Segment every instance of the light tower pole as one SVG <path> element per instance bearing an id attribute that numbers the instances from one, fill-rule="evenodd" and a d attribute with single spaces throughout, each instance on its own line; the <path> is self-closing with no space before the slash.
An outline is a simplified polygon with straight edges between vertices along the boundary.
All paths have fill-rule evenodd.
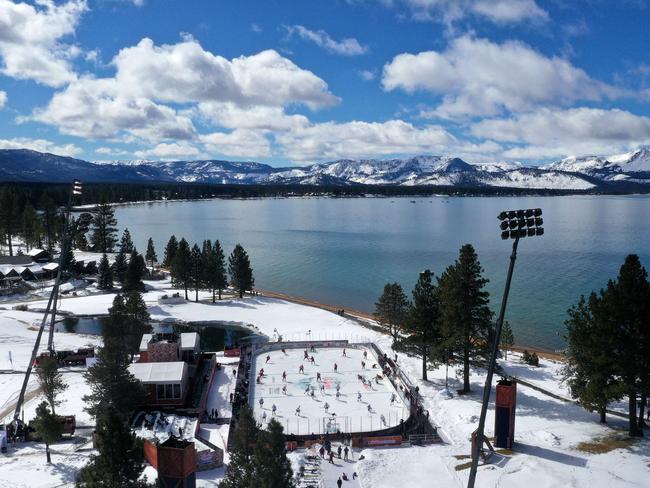
<path id="1" fill-rule="evenodd" d="M 472 446 L 472 461 L 467 488 L 474 488 L 479 459 L 484 439 L 485 420 L 490 396 L 492 379 L 498 353 L 502 327 L 518 248 L 520 238 L 540 236 L 544 234 L 542 214 L 542 209 L 535 209 L 503 211 L 497 216 L 500 221 L 501 236 L 503 240 L 513 239 L 513 243 L 509 266 L 500 310 L 496 324 L 494 338 L 488 370 L 484 388 L 481 410 L 475 441 Z"/>

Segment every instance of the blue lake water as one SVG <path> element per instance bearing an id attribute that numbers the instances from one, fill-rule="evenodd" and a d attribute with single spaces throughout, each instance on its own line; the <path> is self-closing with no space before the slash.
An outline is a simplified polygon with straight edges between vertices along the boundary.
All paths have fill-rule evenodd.
<path id="1" fill-rule="evenodd" d="M 286 293 L 367 312 L 374 311 L 374 303 L 388 281 L 399 281 L 409 293 L 421 270 L 428 268 L 438 274 L 456 258 L 460 247 L 465 243 L 474 244 L 485 271 L 495 311 L 500 303 L 512 241 L 501 241 L 496 215 L 502 210 L 540 207 L 544 210 L 545 236 L 521 240 L 506 318 L 512 323 L 516 343 L 554 350 L 564 346 L 563 334 L 567 308 L 577 301 L 579 295 L 604 286 L 609 278 L 614 278 L 627 253 L 639 254 L 644 265 L 650 269 L 650 196 L 568 196 L 564 197 L 522 197 L 312 198 L 192 201 L 143 204 L 118 207 L 116 213 L 120 228 L 128 227 L 139 250 L 144 253 L 148 237 L 153 237 L 160 260 L 170 234 L 187 238 L 191 243 L 219 239 L 228 254 L 239 241 L 251 257 L 257 287 Z"/>

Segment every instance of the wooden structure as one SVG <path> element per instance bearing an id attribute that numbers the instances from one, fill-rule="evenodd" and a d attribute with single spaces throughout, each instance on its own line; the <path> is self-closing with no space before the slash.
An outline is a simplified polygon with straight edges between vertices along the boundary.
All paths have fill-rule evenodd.
<path id="1" fill-rule="evenodd" d="M 495 413 L 495 446 L 500 448 L 511 449 L 514 443 L 515 420 L 516 398 L 517 388 L 515 380 L 502 379 L 497 383 L 496 390 Z"/>

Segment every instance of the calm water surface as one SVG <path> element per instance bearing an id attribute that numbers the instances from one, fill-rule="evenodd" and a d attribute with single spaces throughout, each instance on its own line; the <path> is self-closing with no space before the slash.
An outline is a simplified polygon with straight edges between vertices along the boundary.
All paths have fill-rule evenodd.
<path id="1" fill-rule="evenodd" d="M 361 198 L 339 199 L 317 198 L 197 201 L 144 204 L 119 207 L 115 212 L 121 228 L 128 227 L 139 250 L 144 253 L 148 236 L 153 237 L 159 258 L 163 257 L 164 247 L 171 234 L 189 239 L 190 243 L 219 239 L 228 254 L 238 241 L 247 249 L 252 261 L 257 287 L 279 291 L 371 313 L 386 281 L 398 281 L 410 292 L 421 270 L 427 267 L 438 274 L 456 258 L 463 243 L 473 243 L 490 282 L 488 288 L 492 295 L 492 307 L 496 310 L 501 299 L 511 242 L 501 240 L 496 215 L 503 209 L 543 207 L 546 234 L 542 237 L 521 240 L 506 319 L 512 323 L 517 343 L 551 349 L 564 347 L 564 323 L 567 308 L 577 301 L 579 295 L 604 286 L 608 278 L 615 277 L 627 253 L 638 253 L 646 267 L 650 269 L 650 196 L 571 196 L 566 197 L 483 197 Z"/>

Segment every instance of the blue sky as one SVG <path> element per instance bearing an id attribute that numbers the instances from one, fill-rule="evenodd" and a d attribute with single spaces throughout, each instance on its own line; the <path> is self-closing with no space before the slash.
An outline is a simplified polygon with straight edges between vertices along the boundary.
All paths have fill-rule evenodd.
<path id="1" fill-rule="evenodd" d="M 95 0 L 36 1 L 0 0 L 0 148 L 24 147 L 88 159 L 203 159 L 258 160 L 276 165 L 299 164 L 343 158 L 384 158 L 417 154 L 457 155 L 471 162 L 509 160 L 538 163 L 573 155 L 610 155 L 650 143 L 650 4 L 643 0 L 612 1 L 602 0 L 261 0 L 257 1 Z"/>

